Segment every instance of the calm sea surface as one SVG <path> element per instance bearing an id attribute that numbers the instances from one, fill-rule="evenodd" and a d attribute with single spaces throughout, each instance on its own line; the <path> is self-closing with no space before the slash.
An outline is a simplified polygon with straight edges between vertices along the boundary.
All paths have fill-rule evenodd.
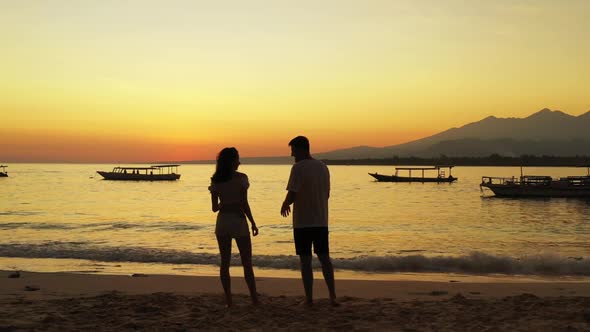
<path id="1" fill-rule="evenodd" d="M 336 267 L 342 270 L 386 273 L 399 272 L 453 272 L 479 274 L 496 273 L 567 275 L 590 276 L 590 200 L 572 199 L 497 199 L 487 190 L 483 197 L 479 187 L 481 176 L 519 176 L 518 167 L 455 167 L 452 173 L 460 179 L 454 184 L 410 183 L 377 183 L 369 176 L 368 172 L 392 174 L 393 166 L 330 166 L 332 185 L 330 204 L 331 249 Z M 110 271 L 127 264 L 159 266 L 158 271 L 166 273 L 204 266 L 214 267 L 219 260 L 214 232 L 215 214 L 211 212 L 208 184 L 215 165 L 184 165 L 179 168 L 182 178 L 175 182 L 123 182 L 102 180 L 95 170 L 110 170 L 114 165 L 70 164 L 9 164 L 9 178 L 0 178 L 0 269 L 17 269 L 42 270 L 53 264 L 63 270 L 75 270 L 86 264 L 91 272 Z M 261 234 L 254 239 L 255 266 L 280 271 L 298 268 L 292 241 L 291 218 L 282 218 L 279 213 L 291 165 L 242 165 L 240 171 L 247 173 L 250 179 L 249 201 Z M 525 174 L 558 176 L 585 175 L 586 170 L 581 168 L 525 168 Z"/>

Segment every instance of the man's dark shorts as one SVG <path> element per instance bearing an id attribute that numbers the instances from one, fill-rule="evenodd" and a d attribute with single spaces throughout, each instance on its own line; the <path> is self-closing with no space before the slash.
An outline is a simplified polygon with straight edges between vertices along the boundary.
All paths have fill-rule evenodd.
<path id="1" fill-rule="evenodd" d="M 308 228 L 294 228 L 294 236 L 296 251 L 296 255 L 312 255 L 312 243 L 313 245 L 314 253 L 319 254 L 329 254 L 329 234 L 328 227 L 310 227 Z"/>

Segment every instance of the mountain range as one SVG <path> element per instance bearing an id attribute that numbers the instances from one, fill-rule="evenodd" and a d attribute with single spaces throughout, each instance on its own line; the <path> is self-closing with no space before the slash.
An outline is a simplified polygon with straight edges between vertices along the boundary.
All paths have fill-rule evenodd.
<path id="1" fill-rule="evenodd" d="M 453 128 L 425 138 L 402 144 L 383 147 L 361 146 L 315 154 L 316 158 L 333 160 L 348 159 L 375 159 L 390 158 L 394 156 L 405 157 L 437 157 L 444 155 L 451 157 L 480 157 L 498 154 L 505 156 L 538 155 L 568 156 L 583 155 L 590 155 L 590 111 L 578 116 L 569 115 L 560 111 L 553 111 L 549 109 L 544 109 L 525 118 L 499 118 L 491 116 L 458 128 Z"/>
<path id="2" fill-rule="evenodd" d="M 510 157 L 516 157 L 524 155 L 573 156 L 590 156 L 590 111 L 578 116 L 573 116 L 557 110 L 553 111 L 545 108 L 525 118 L 498 118 L 492 115 L 476 122 L 470 123 L 458 128 L 452 128 L 428 137 L 402 144 L 380 147 L 360 146 L 313 154 L 315 158 L 329 160 L 374 159 L 381 159 L 397 157 L 411 157 L 434 158 L 443 155 L 450 157 L 485 157 L 495 154 Z M 292 157 L 282 156 L 275 157 L 242 158 L 243 162 L 252 163 L 275 164 L 292 163 Z M 195 161 L 201 163 L 206 161 Z"/>

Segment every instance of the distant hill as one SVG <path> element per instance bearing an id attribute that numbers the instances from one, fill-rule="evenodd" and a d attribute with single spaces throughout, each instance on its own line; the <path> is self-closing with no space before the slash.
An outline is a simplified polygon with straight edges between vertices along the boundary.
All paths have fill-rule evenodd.
<path id="1" fill-rule="evenodd" d="M 407 157 L 411 156 L 422 157 L 436 157 L 441 155 L 473 157 L 488 156 L 495 153 L 506 156 L 519 156 L 524 154 L 565 156 L 584 155 L 590 154 L 590 112 L 577 116 L 572 116 L 562 112 L 544 109 L 525 118 L 497 118 L 493 116 L 466 125 L 459 128 L 453 128 L 425 138 L 403 144 L 379 148 L 375 147 L 361 146 L 315 154 L 316 158 L 336 160 L 348 159 L 389 158 L 394 156 Z"/>
<path id="2" fill-rule="evenodd" d="M 431 136 L 403 144 L 381 147 L 359 146 L 322 153 L 314 153 L 314 157 L 321 159 L 335 160 L 372 159 L 392 158 L 393 156 L 406 157 L 434 158 L 443 155 L 450 157 L 485 157 L 494 154 L 510 157 L 517 157 L 523 155 L 571 156 L 582 155 L 586 156 L 590 155 L 590 111 L 578 116 L 572 116 L 560 111 L 553 111 L 549 109 L 544 109 L 525 118 L 499 118 L 490 116 L 476 122 L 470 123 L 459 128 L 452 128 Z M 294 158 L 287 156 L 242 158 L 242 162 L 252 164 L 292 164 Z M 185 161 L 179 163 L 213 163 L 215 161 Z"/>

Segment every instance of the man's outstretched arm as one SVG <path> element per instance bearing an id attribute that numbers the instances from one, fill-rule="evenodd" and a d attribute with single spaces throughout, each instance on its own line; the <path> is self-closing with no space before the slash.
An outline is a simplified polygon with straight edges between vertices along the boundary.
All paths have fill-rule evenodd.
<path id="1" fill-rule="evenodd" d="M 291 210 L 290 205 L 295 202 L 295 197 L 296 193 L 292 191 L 288 191 L 288 192 L 282 205 L 281 210 L 281 216 L 286 217 L 290 214 Z"/>

